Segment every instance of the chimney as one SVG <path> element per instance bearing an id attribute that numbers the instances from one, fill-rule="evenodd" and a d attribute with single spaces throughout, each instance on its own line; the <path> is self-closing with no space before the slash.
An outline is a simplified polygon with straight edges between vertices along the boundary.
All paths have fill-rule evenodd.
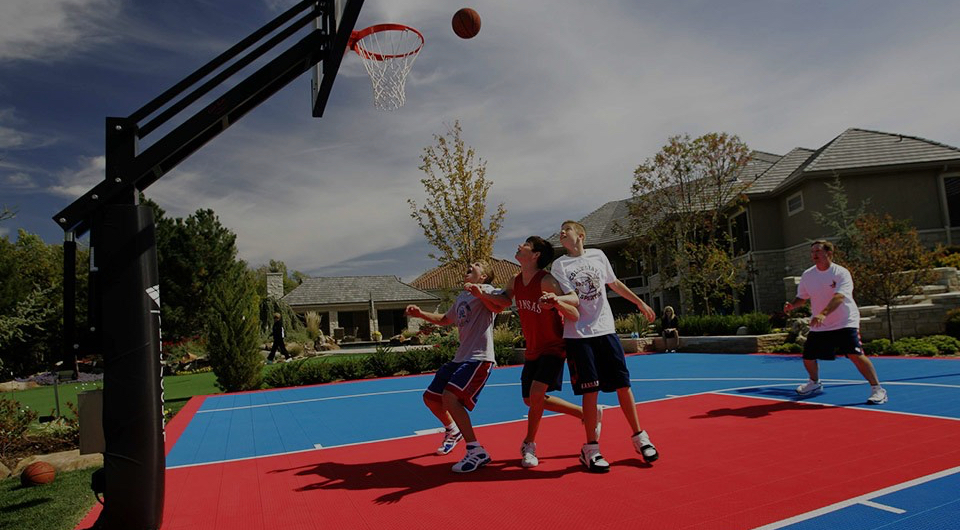
<path id="1" fill-rule="evenodd" d="M 284 296 L 283 273 L 279 272 L 268 272 L 266 276 L 266 288 L 267 296 L 279 300 Z"/>

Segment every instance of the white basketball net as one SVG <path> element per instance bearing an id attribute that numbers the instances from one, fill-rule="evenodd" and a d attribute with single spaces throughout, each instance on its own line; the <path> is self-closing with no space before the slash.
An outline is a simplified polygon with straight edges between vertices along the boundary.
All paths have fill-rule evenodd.
<path id="1" fill-rule="evenodd" d="M 405 80 L 424 42 L 423 36 L 416 29 L 394 24 L 381 24 L 354 33 L 356 39 L 350 47 L 360 56 L 372 82 L 375 107 L 382 110 L 396 110 L 405 103 Z"/>

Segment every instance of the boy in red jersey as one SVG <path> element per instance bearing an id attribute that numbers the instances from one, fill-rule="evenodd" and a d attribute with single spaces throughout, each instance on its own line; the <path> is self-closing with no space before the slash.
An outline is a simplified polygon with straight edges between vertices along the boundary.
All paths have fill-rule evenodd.
<path id="1" fill-rule="evenodd" d="M 552 262 L 554 254 L 552 246 L 539 236 L 531 236 L 518 247 L 515 257 L 521 266 L 521 271 L 505 287 L 500 293 L 487 293 L 476 287 L 468 288 L 474 296 L 494 303 L 503 308 L 507 308 L 514 299 L 526 342 L 525 361 L 521 376 L 522 397 L 529 408 L 527 433 L 521 446 L 521 464 L 525 467 L 538 466 L 535 439 L 544 410 L 572 415 L 582 419 L 582 407 L 550 395 L 546 392 L 561 390 L 565 352 L 563 334 L 563 319 L 577 320 L 579 314 L 576 307 L 567 302 L 545 303 L 541 301 L 544 293 L 562 294 L 558 283 L 544 268 Z"/>

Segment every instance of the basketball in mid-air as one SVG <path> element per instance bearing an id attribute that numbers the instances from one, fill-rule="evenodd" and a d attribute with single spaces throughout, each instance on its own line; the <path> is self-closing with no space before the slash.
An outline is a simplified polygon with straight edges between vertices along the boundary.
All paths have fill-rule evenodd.
<path id="1" fill-rule="evenodd" d="M 56 474 L 55 468 L 49 463 L 42 461 L 37 461 L 25 467 L 22 472 L 20 477 L 22 486 L 32 486 L 46 484 L 53 482 Z"/>
<path id="2" fill-rule="evenodd" d="M 479 15 L 474 9 L 468 8 L 462 8 L 455 13 L 452 20 L 452 27 L 455 34 L 461 38 L 466 39 L 472 38 L 479 33 L 481 26 L 481 20 Z"/>

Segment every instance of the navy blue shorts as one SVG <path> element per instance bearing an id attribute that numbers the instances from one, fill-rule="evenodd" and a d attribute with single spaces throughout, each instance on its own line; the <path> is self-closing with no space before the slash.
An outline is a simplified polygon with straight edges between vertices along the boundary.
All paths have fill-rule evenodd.
<path id="1" fill-rule="evenodd" d="M 837 330 L 823 331 L 809 331 L 804 347 L 803 359 L 810 360 L 834 360 L 837 355 L 858 355 L 863 354 L 863 350 L 860 337 L 859 328 L 842 328 Z"/>
<path id="2" fill-rule="evenodd" d="M 540 382 L 547 385 L 547 392 L 558 391 L 562 389 L 562 380 L 564 364 L 564 358 L 553 355 L 541 355 L 538 359 L 525 361 L 522 369 L 521 378 L 522 398 L 529 398 L 531 386 L 534 381 Z"/>
<path id="3" fill-rule="evenodd" d="M 630 388 L 630 375 L 626 365 L 624 351 L 618 337 L 614 333 L 602 336 L 580 339 L 565 339 L 568 366 L 570 371 L 571 381 L 575 395 L 582 395 L 586 393 L 601 391 L 606 392 L 612 392 L 622 388 Z"/>

